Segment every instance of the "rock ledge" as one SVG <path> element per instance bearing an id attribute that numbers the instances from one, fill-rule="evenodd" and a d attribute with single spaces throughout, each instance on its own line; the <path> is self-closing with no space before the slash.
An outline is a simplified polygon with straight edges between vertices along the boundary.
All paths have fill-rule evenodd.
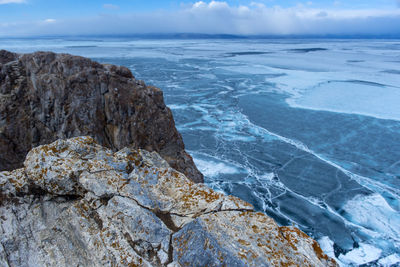
<path id="1" fill-rule="evenodd" d="M 280 227 L 270 218 L 264 214 L 255 212 L 251 205 L 237 198 L 216 192 L 201 184 L 195 184 L 173 168 L 155 152 L 125 148 L 117 152 L 100 146 L 91 137 L 77 137 L 66 140 L 61 140 L 34 148 L 28 153 L 23 168 L 0 174 L 0 266 L 285 266 L 336 266 L 335 262 L 324 254 L 316 242 L 298 229 L 291 227 Z"/>

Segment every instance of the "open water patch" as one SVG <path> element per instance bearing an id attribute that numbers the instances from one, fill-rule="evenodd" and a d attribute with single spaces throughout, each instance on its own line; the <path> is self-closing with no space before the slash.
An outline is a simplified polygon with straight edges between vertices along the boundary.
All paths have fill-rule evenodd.
<path id="1" fill-rule="evenodd" d="M 287 51 L 295 53 L 306 53 L 322 51 L 326 51 L 329 49 L 325 48 L 322 48 L 316 47 L 314 48 L 300 48 L 288 49 Z"/>
<path id="2" fill-rule="evenodd" d="M 400 75 L 400 70 L 399 70 L 389 69 L 391 70 L 386 70 L 380 71 L 383 73 L 393 74 Z"/>
<path id="3" fill-rule="evenodd" d="M 259 55 L 270 54 L 274 52 L 253 51 L 243 51 L 241 52 L 231 52 L 223 54 L 227 57 L 244 56 Z"/>
<path id="4" fill-rule="evenodd" d="M 96 45 L 73 45 L 71 46 L 65 46 L 65 48 L 77 48 L 75 49 L 84 48 L 91 48 L 100 47 Z"/>

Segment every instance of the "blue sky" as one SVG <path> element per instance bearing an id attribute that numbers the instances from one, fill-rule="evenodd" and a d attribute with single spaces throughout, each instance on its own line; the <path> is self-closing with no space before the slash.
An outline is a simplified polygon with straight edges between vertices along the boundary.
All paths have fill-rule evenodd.
<path id="1" fill-rule="evenodd" d="M 236 34 L 250 35 L 255 34 L 270 34 L 274 35 L 291 34 L 325 34 L 400 35 L 400 0 L 253 0 L 200 1 L 130 0 L 113 1 L 83 0 L 0 0 L 0 36 L 70 35 L 108 34 L 163 33 L 183 33 Z"/>

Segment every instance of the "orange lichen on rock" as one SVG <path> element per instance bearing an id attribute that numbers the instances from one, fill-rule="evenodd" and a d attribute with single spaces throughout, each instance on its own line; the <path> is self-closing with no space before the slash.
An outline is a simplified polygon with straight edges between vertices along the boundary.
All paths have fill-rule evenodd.
<path id="1" fill-rule="evenodd" d="M 41 253 L 48 255 L 60 254 L 58 246 L 48 245 L 52 242 L 61 242 L 61 247 L 68 245 L 74 250 L 85 251 L 69 266 L 86 265 L 78 261 L 85 258 L 87 265 L 95 261 L 97 265 L 122 266 L 161 266 L 171 262 L 175 266 L 266 266 L 336 266 L 335 262 L 324 254 L 316 242 L 298 229 L 293 227 L 279 227 L 273 219 L 262 213 L 254 211 L 251 205 L 235 197 L 216 192 L 202 184 L 196 184 L 187 179 L 184 175 L 171 168 L 157 153 L 140 150 L 124 149 L 115 153 L 96 144 L 90 138 L 81 137 L 67 140 L 59 140 L 51 144 L 33 149 L 27 156 L 24 169 L 0 173 L 0 185 L 3 193 L 16 197 L 18 190 L 25 190 L 24 194 L 29 194 L 29 188 L 33 186 L 42 194 L 48 195 L 49 206 L 41 206 L 42 202 L 31 205 L 31 209 L 27 216 L 39 221 L 38 225 L 47 224 L 40 215 L 41 209 L 56 209 L 57 212 L 46 210 L 45 214 L 52 214 L 51 226 L 38 229 L 38 250 L 45 249 Z M 56 257 L 49 262 L 59 262 L 60 258 Z M 6 218 L 15 215 L 7 213 Z"/>

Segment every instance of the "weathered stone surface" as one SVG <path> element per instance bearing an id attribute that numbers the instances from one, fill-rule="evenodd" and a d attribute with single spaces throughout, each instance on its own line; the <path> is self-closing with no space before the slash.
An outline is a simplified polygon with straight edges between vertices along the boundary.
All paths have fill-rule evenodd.
<path id="1" fill-rule="evenodd" d="M 0 266 L 200 266 L 336 266 L 335 262 L 324 255 L 316 242 L 296 228 L 280 227 L 270 218 L 263 214 L 254 212 L 250 205 L 236 198 L 215 192 L 202 184 L 196 184 L 172 168 L 157 153 L 126 148 L 116 152 L 98 145 L 89 137 L 78 137 L 66 140 L 59 140 L 51 144 L 34 148 L 28 154 L 23 168 L 9 172 L 0 172 Z"/>
<path id="2" fill-rule="evenodd" d="M 334 262 L 324 255 L 320 249 L 318 243 L 296 228 L 292 227 L 279 227 L 273 220 L 264 214 L 251 211 L 223 211 L 202 215 L 194 221 L 184 226 L 180 231 L 173 235 L 173 244 L 175 249 L 174 260 L 183 266 L 220 266 L 222 262 L 229 266 L 322 266 L 335 266 Z"/>
<path id="3" fill-rule="evenodd" d="M 50 143 L 58 139 L 84 135 L 92 136 L 97 142 L 116 151 L 128 146 L 135 148 L 143 148 L 149 151 L 156 151 L 173 167 L 195 182 L 203 182 L 203 176 L 196 168 L 191 157 L 185 151 L 181 135 L 177 132 L 170 109 L 164 104 L 162 91 L 134 78 L 128 68 L 117 66 L 99 64 L 88 59 L 64 54 L 56 54 L 49 52 L 39 52 L 31 54 L 20 55 L 1 50 L 0 55 L 0 170 L 12 170 L 21 167 L 27 152 L 35 146 Z"/>

